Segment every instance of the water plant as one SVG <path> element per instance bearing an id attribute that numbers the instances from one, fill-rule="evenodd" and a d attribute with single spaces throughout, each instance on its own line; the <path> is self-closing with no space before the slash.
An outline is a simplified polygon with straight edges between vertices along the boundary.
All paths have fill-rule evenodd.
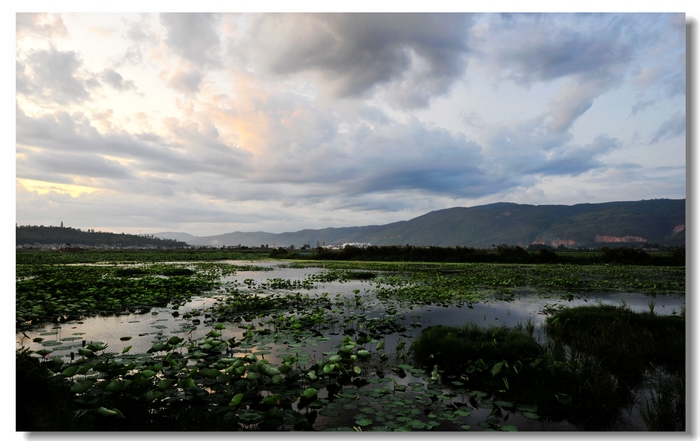
<path id="1" fill-rule="evenodd" d="M 586 346 L 568 336 L 576 319 L 558 314 L 566 309 L 561 303 L 601 291 L 677 292 L 686 286 L 678 269 L 613 266 L 445 264 L 388 262 L 289 262 L 286 268 L 324 267 L 299 278 L 242 276 L 235 282 L 221 280 L 240 271 L 264 271 L 271 267 L 215 261 L 213 253 L 198 262 L 197 253 L 172 255 L 127 253 L 84 256 L 19 258 L 17 268 L 18 341 L 37 341 L 42 350 L 18 350 L 17 363 L 28 366 L 67 411 L 60 422 L 46 420 L 43 426 L 36 412 L 27 412 L 26 430 L 46 427 L 58 430 L 321 430 L 380 431 L 439 430 L 520 430 L 516 418 L 539 422 L 569 420 L 585 430 L 609 428 L 618 408 L 627 406 L 629 382 Z M 454 329 L 427 325 L 413 309 L 419 306 L 456 308 L 510 302 L 529 291 L 558 301 L 550 308 L 552 340 L 534 340 L 535 322 L 529 319 L 518 328 L 469 326 Z M 168 305 L 168 320 L 184 323 L 169 335 L 155 318 L 154 332 L 137 335 L 152 340 L 148 350 L 136 351 L 136 334 L 121 333 L 126 348 L 61 333 L 60 326 L 33 339 L 19 334 L 36 323 L 97 314 L 130 314 Z M 671 349 L 677 361 L 664 364 L 662 351 L 636 360 L 675 369 L 686 357 L 677 351 L 685 341 L 679 338 Z M 344 294 L 320 291 L 319 285 L 353 283 Z M 208 307 L 187 305 L 194 296 L 212 297 Z M 43 409 L 31 394 L 22 407 Z M 677 321 L 660 325 L 675 329 Z M 619 324 L 622 328 L 637 324 L 630 321 Z M 684 307 L 676 318 L 684 322 Z M 28 381 L 18 373 L 18 384 Z"/>
<path id="2" fill-rule="evenodd" d="M 640 408 L 640 413 L 649 431 L 685 431 L 685 383 L 682 378 L 674 377 L 658 377 L 648 390 L 648 393 L 641 398 L 642 402 Z"/>

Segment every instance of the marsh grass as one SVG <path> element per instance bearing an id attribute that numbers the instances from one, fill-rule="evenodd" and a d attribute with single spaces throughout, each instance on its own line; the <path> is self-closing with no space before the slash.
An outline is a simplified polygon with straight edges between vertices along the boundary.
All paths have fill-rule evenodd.
<path id="1" fill-rule="evenodd" d="M 425 366 L 436 365 L 449 376 L 468 378 L 468 385 L 473 389 L 484 390 L 496 398 L 523 403 L 535 402 L 541 418 L 556 421 L 565 419 L 586 430 L 608 430 L 623 421 L 622 410 L 633 405 L 635 389 L 641 386 L 648 367 L 662 366 L 683 382 L 681 375 L 685 366 L 685 323 L 682 317 L 656 315 L 650 312 L 635 313 L 624 307 L 600 305 L 564 309 L 549 317 L 545 326 L 547 337 L 541 345 L 533 337 L 535 325 L 519 323 L 512 328 L 502 327 L 480 328 L 472 323 L 461 327 L 435 326 L 426 328 L 412 345 L 411 352 L 417 364 Z M 686 402 L 676 382 L 667 382 L 656 385 L 641 412 L 650 427 L 664 427 L 659 430 L 677 430 L 685 421 L 680 418 Z M 674 429 L 663 423 L 670 418 Z"/>
<path id="2" fill-rule="evenodd" d="M 440 325 L 426 328 L 419 339 L 415 340 L 411 347 L 411 352 L 418 361 L 426 362 L 430 359 L 434 360 L 448 375 L 458 375 L 472 363 L 480 359 L 487 360 L 505 361 L 512 363 L 522 359 L 535 359 L 541 352 L 541 346 L 530 336 L 505 326 L 482 329 L 473 322 L 460 328 Z"/>
<path id="3" fill-rule="evenodd" d="M 648 397 L 644 397 L 639 410 L 643 420 L 646 424 L 649 431 L 685 431 L 685 382 L 680 378 L 674 377 L 672 378 L 658 378 L 651 387 Z"/>
<path id="4" fill-rule="evenodd" d="M 549 338 L 589 355 L 596 357 L 603 365 L 621 380 L 632 386 L 640 383 L 643 374 L 649 366 L 663 366 L 673 373 L 683 372 L 685 367 L 685 321 L 683 317 L 657 315 L 651 312 L 636 313 L 623 306 L 605 305 L 566 308 L 547 319 L 545 329 Z"/>

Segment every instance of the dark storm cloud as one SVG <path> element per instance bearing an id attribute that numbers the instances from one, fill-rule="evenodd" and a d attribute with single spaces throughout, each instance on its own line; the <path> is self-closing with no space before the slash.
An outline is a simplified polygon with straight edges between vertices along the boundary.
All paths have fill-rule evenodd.
<path id="1" fill-rule="evenodd" d="M 685 113 L 678 112 L 662 123 L 653 135 L 649 143 L 650 144 L 654 144 L 667 139 L 685 134 L 686 126 L 686 118 Z"/>
<path id="2" fill-rule="evenodd" d="M 249 39 L 238 41 L 234 51 L 252 61 L 253 65 L 276 75 L 287 75 L 304 72 L 318 73 L 326 87 L 339 97 L 361 97 L 373 92 L 377 86 L 393 86 L 392 96 L 395 103 L 411 107 L 424 107 L 431 97 L 447 92 L 453 83 L 464 74 L 469 50 L 466 37 L 474 16 L 464 14 L 269 14 L 253 16 Z"/>
<path id="3" fill-rule="evenodd" d="M 219 36 L 215 30 L 217 19 L 214 14 L 204 13 L 165 13 L 160 15 L 160 23 L 167 29 L 167 37 L 166 42 L 173 51 L 185 59 L 200 67 L 220 65 L 219 50 Z"/>

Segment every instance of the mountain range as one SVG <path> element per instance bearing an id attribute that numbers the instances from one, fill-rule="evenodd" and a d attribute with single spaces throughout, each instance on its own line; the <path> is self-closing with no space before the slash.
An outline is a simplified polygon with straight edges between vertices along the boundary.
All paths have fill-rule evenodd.
<path id="1" fill-rule="evenodd" d="M 686 200 L 653 199 L 649 200 L 568 205 L 529 205 L 504 202 L 472 207 L 457 207 L 434 211 L 410 220 L 381 225 L 315 229 L 281 233 L 253 232 L 235 232 L 212 236 L 199 237 L 184 233 L 169 232 L 155 233 L 156 237 L 186 242 L 190 245 L 233 246 L 254 246 L 267 245 L 271 247 L 338 245 L 345 243 L 367 243 L 378 246 L 389 245 L 488 247 L 501 244 L 525 246 L 533 244 L 598 247 L 613 243 L 650 243 L 675 246 L 685 245 Z"/>

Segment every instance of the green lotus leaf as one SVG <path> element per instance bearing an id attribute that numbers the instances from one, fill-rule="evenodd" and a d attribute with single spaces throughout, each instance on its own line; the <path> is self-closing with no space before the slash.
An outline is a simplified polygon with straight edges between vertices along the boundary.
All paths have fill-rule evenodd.
<path id="1" fill-rule="evenodd" d="M 175 380 L 173 379 L 164 379 L 159 381 L 156 387 L 160 390 L 163 391 L 169 388 Z"/>
<path id="2" fill-rule="evenodd" d="M 301 396 L 306 399 L 309 400 L 313 398 L 318 392 L 318 390 L 314 388 L 310 387 L 311 388 L 308 388 L 303 392 Z"/>
<path id="3" fill-rule="evenodd" d="M 222 373 L 219 370 L 210 368 L 202 368 L 201 370 L 200 368 L 200 373 L 205 376 L 213 379 Z"/>
<path id="4" fill-rule="evenodd" d="M 133 381 L 130 380 L 113 380 L 105 386 L 105 390 L 107 391 L 114 392 L 119 392 L 121 391 Z"/>
<path id="5" fill-rule="evenodd" d="M 167 349 L 167 343 L 159 342 L 157 343 L 156 343 L 146 352 L 150 353 L 162 351 L 166 349 Z"/>
<path id="6" fill-rule="evenodd" d="M 176 336 L 172 336 L 168 341 L 168 344 L 173 346 L 178 344 L 184 341 L 184 339 Z"/>
<path id="7" fill-rule="evenodd" d="M 110 417 L 117 416 L 121 418 L 125 418 L 123 414 L 117 409 L 108 409 L 104 407 L 100 407 L 97 412 L 106 417 Z"/>
<path id="8" fill-rule="evenodd" d="M 232 399 L 229 404 L 229 406 L 234 407 L 239 405 L 242 400 L 244 396 L 244 393 L 241 393 L 234 395 Z"/>
<path id="9" fill-rule="evenodd" d="M 94 380 L 90 379 L 86 379 L 76 383 L 70 388 L 71 392 L 78 393 L 82 393 L 88 390 L 94 384 Z"/>
<path id="10" fill-rule="evenodd" d="M 144 396 L 146 401 L 151 402 L 155 401 L 155 400 L 164 396 L 164 394 L 162 391 L 154 390 L 148 390 Z"/>
<path id="11" fill-rule="evenodd" d="M 188 379 L 179 380 L 177 385 L 183 388 L 192 388 L 196 387 L 196 384 L 195 384 L 193 379 L 191 378 L 186 378 Z"/>
<path id="12" fill-rule="evenodd" d="M 79 368 L 79 366 L 74 365 L 65 369 L 61 374 L 62 376 L 66 377 L 70 377 L 74 376 L 77 372 Z"/>
<path id="13" fill-rule="evenodd" d="M 80 366 L 80 367 L 76 373 L 76 374 L 80 375 L 84 375 L 88 373 L 93 367 L 93 366 L 89 364 L 87 364 Z"/>

